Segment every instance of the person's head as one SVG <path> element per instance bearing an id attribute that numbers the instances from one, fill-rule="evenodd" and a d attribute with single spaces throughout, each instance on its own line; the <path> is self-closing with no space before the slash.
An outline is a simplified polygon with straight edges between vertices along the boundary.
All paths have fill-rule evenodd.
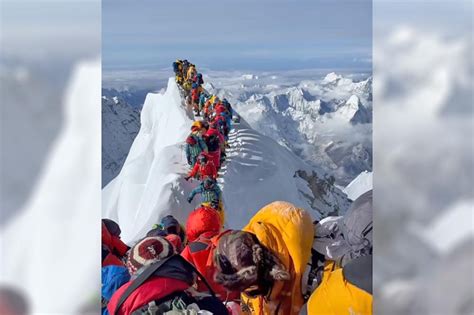
<path id="1" fill-rule="evenodd" d="M 164 231 L 161 227 L 162 226 L 158 226 L 154 227 L 150 230 L 147 232 L 146 236 L 149 237 L 153 237 L 157 236 L 164 237 L 167 235 L 167 232 Z"/>
<path id="2" fill-rule="evenodd" d="M 120 237 L 121 233 L 121 230 L 118 224 L 114 221 L 110 219 L 102 219 L 102 221 L 110 234 L 113 236 Z"/>
<path id="3" fill-rule="evenodd" d="M 201 206 L 190 213 L 186 225 L 186 235 L 187 239 L 191 242 L 195 241 L 199 236 L 205 233 L 211 232 L 214 234 L 218 234 L 221 228 L 221 220 L 219 215 L 216 210 L 206 207 Z"/>
<path id="4" fill-rule="evenodd" d="M 171 215 L 167 215 L 161 219 L 161 223 L 160 224 L 162 228 L 166 233 L 167 234 L 174 234 L 179 236 L 181 233 L 182 235 L 181 226 L 178 220 Z"/>
<path id="5" fill-rule="evenodd" d="M 209 128 L 209 123 L 207 121 L 201 120 L 202 128 L 203 129 L 207 131 Z"/>
<path id="6" fill-rule="evenodd" d="M 191 130 L 193 131 L 197 131 L 201 130 L 203 126 L 202 127 L 202 122 L 200 121 L 195 121 L 192 123 Z"/>
<path id="7" fill-rule="evenodd" d="M 290 274 L 281 263 L 278 258 L 262 245 L 260 243 L 254 234 L 242 231 L 232 231 L 222 235 L 214 252 L 214 260 L 217 270 L 215 276 L 215 280 L 229 290 L 234 291 L 234 290 L 241 291 L 250 296 L 267 295 L 272 287 L 275 281 L 290 280 Z"/>
<path id="8" fill-rule="evenodd" d="M 126 266 L 132 276 L 136 274 L 138 270 L 144 267 L 161 260 L 171 256 L 175 253 L 172 245 L 169 241 L 162 237 L 146 237 L 134 245 L 131 249 L 128 254 Z"/>
<path id="9" fill-rule="evenodd" d="M 203 182 L 203 185 L 205 189 L 210 189 L 214 188 L 215 184 L 216 186 L 216 181 L 210 177 L 206 177 Z"/>

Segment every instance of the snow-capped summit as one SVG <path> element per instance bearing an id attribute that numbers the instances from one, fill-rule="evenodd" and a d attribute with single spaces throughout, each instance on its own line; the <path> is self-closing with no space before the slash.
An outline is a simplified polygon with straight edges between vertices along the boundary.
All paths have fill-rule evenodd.
<path id="1" fill-rule="evenodd" d="M 332 72 L 328 74 L 327 74 L 323 80 L 323 83 L 334 83 L 343 78 L 342 77 L 342 76 L 335 73 L 336 72 Z"/>
<path id="2" fill-rule="evenodd" d="M 244 74 L 240 77 L 242 77 L 242 79 L 247 80 L 258 80 L 259 77 L 257 75 L 251 74 Z"/>
<path id="3" fill-rule="evenodd" d="M 309 164 L 322 166 L 325 172 L 334 175 L 338 184 L 345 186 L 361 172 L 372 168 L 371 161 L 372 83 L 371 76 L 359 81 L 351 79 L 357 75 L 345 76 L 333 72 L 326 75 L 324 81 L 307 79 L 291 81 L 280 74 L 277 82 L 272 74 L 260 74 L 258 83 L 244 79 L 240 76 L 235 79 L 219 79 L 215 91 L 220 95 L 225 95 L 240 114 L 252 127 L 287 147 Z M 326 145 L 333 140 L 331 147 Z"/>
<path id="4" fill-rule="evenodd" d="M 351 123 L 352 125 L 359 124 L 370 123 L 372 119 L 371 112 L 365 108 L 362 104 L 358 96 L 352 95 L 345 103 L 343 106 L 339 107 L 340 108 L 334 113 L 334 117 Z"/>

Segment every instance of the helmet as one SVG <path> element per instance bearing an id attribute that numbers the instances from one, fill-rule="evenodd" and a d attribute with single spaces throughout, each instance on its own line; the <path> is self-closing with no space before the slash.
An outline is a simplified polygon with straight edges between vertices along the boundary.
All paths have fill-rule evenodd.
<path id="1" fill-rule="evenodd" d="M 206 189 L 210 189 L 210 188 L 214 187 L 215 183 L 215 180 L 209 177 L 206 177 L 203 182 L 203 184 Z"/>
<path id="2" fill-rule="evenodd" d="M 198 157 L 198 161 L 201 163 L 205 163 L 207 162 L 207 158 L 204 154 L 200 154 Z"/>
<path id="3" fill-rule="evenodd" d="M 194 121 L 192 124 L 191 129 L 195 128 L 200 129 L 203 127 L 202 124 L 202 122 L 200 121 Z"/>

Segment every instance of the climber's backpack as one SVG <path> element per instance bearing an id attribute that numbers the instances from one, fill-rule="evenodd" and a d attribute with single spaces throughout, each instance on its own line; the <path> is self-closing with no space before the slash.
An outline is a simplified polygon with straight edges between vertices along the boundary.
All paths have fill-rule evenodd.
<path id="1" fill-rule="evenodd" d="M 187 261 L 180 255 L 177 254 L 152 264 L 145 268 L 120 297 L 116 306 L 110 315 L 116 315 L 123 304 L 131 294 L 152 276 L 162 276 L 185 281 L 190 280 L 185 278 L 190 276 L 190 274 L 195 274 L 199 277 L 209 290 L 209 294 L 207 295 L 193 297 L 186 291 L 176 292 L 157 300 L 151 301 L 146 305 L 134 311 L 131 315 L 160 315 L 173 310 L 177 314 L 190 314 L 189 309 L 197 311 L 202 308 L 208 310 L 217 315 L 228 315 L 226 307 L 219 300 L 206 280 L 194 266 Z M 181 269 L 187 270 L 182 274 L 176 271 Z"/>
<path id="2" fill-rule="evenodd" d="M 213 152 L 219 149 L 220 147 L 219 138 L 215 135 L 214 134 L 207 137 L 206 138 L 206 142 L 208 149 L 209 152 Z"/>

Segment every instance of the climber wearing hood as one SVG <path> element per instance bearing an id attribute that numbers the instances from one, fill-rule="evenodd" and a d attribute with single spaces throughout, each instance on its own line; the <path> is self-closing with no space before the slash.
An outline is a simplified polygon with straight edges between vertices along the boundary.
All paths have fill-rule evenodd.
<path id="1" fill-rule="evenodd" d="M 196 162 L 193 168 L 185 178 L 185 180 L 188 180 L 193 177 L 202 180 L 207 177 L 209 177 L 215 179 L 217 178 L 217 170 L 215 165 L 213 161 L 210 159 L 209 154 L 201 153 L 198 157 Z"/>
<path id="2" fill-rule="evenodd" d="M 201 194 L 201 203 L 207 203 L 212 204 L 216 203 L 219 204 L 221 197 L 222 192 L 217 183 L 215 179 L 207 177 L 201 182 L 201 184 L 192 191 L 188 197 L 188 202 L 191 203 L 193 199 L 196 194 Z"/>
<path id="3" fill-rule="evenodd" d="M 201 135 L 203 128 L 202 122 L 196 120 L 192 125 L 190 135 L 187 137 L 186 142 L 185 149 L 188 165 L 193 166 L 196 162 L 197 157 L 203 152 L 207 152 L 207 146 Z"/>
<path id="4" fill-rule="evenodd" d="M 241 306 L 244 314 L 299 314 L 304 302 L 302 283 L 303 275 L 310 260 L 314 231 L 311 217 L 306 211 L 286 202 L 277 201 L 266 206 L 256 213 L 247 226 L 241 231 L 235 231 L 222 235 L 218 242 L 215 252 L 214 259 L 217 268 L 216 281 L 228 289 L 241 291 Z"/>
<path id="5" fill-rule="evenodd" d="M 184 80 L 183 73 L 183 64 L 181 60 L 177 59 L 172 65 L 173 66 L 173 70 L 175 73 L 175 80 L 178 85 L 182 85 Z"/>
<path id="6" fill-rule="evenodd" d="M 215 282 L 214 277 L 216 270 L 213 260 L 214 243 L 218 237 L 222 227 L 219 215 L 215 209 L 202 206 L 192 211 L 186 224 L 186 234 L 189 242 L 181 254 L 185 259 L 195 266 L 198 270 L 205 278 L 218 297 L 223 301 L 229 301 L 236 300 L 240 297 L 240 292 L 234 291 L 229 291 L 219 284 Z M 207 289 L 203 282 L 198 280 L 198 291 L 206 291 Z"/>
<path id="7" fill-rule="evenodd" d="M 102 266 L 113 265 L 123 265 L 121 260 L 125 255 L 129 248 L 120 238 L 121 231 L 118 224 L 112 220 L 108 219 L 102 219 Z"/>
<path id="8" fill-rule="evenodd" d="M 112 296 L 107 306 L 108 311 L 112 315 L 149 314 L 162 314 L 172 311 L 179 313 L 191 308 L 197 312 L 201 309 L 209 311 L 214 314 L 226 314 L 226 309 L 219 299 L 218 300 L 210 289 L 211 294 L 205 297 L 197 296 L 192 288 L 198 275 L 195 268 L 179 255 L 175 254 L 173 247 L 167 240 L 161 237 L 147 237 L 138 242 L 130 251 L 126 265 L 131 276 L 131 280 L 119 288 Z"/>
<path id="9" fill-rule="evenodd" d="M 308 302 L 308 314 L 325 315 L 348 313 L 359 314 L 372 314 L 372 190 L 357 198 L 343 217 L 329 217 L 322 220 L 315 226 L 316 236 L 313 248 L 324 257 L 325 261 L 321 276 L 316 278 L 321 279 Z"/>

